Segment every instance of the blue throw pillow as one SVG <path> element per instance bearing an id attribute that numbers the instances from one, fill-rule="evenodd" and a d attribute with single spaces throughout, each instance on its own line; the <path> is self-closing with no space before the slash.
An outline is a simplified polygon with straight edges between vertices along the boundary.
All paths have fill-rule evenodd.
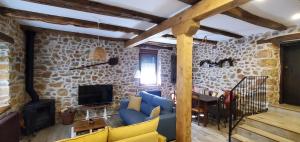
<path id="1" fill-rule="evenodd" d="M 152 102 L 152 98 L 153 100 L 154 95 L 148 93 L 144 91 L 141 91 L 139 94 L 140 97 L 142 97 L 142 102 L 147 102 L 145 103 L 151 104 Z"/>
<path id="2" fill-rule="evenodd" d="M 173 102 L 170 100 L 160 97 L 156 97 L 158 96 L 154 97 L 153 97 L 152 101 L 152 105 L 155 106 L 153 107 L 160 106 L 162 110 L 172 112 L 173 108 Z"/>
<path id="3" fill-rule="evenodd" d="M 141 105 L 141 112 L 147 115 L 147 116 L 151 116 L 150 115 L 154 107 L 153 106 L 148 104 L 144 102 L 142 102 Z"/>

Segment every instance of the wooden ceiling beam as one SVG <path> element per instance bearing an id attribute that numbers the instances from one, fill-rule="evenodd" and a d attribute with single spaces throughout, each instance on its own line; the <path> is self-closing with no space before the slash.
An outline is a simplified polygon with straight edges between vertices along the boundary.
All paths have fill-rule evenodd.
<path id="1" fill-rule="evenodd" d="M 40 21 L 48 23 L 63 25 L 71 25 L 79 27 L 88 28 L 98 29 L 98 23 L 96 22 L 94 22 L 82 20 L 70 18 L 43 14 L 32 12 L 20 10 L 10 9 L 11 8 L 0 7 L 0 14 L 11 17 L 19 19 L 32 20 Z M 104 30 L 113 31 L 117 31 L 121 32 L 130 33 L 139 34 L 143 32 L 143 30 L 134 29 L 130 28 L 112 25 L 109 24 L 99 23 L 99 29 Z"/>
<path id="2" fill-rule="evenodd" d="M 293 34 L 283 35 L 270 38 L 266 39 L 259 40 L 258 39 L 257 44 L 272 43 L 280 43 L 284 42 L 293 41 L 300 40 L 300 33 L 295 33 Z"/>
<path id="3" fill-rule="evenodd" d="M 243 21 L 259 26 L 281 31 L 282 30 L 286 30 L 287 28 L 286 26 L 277 22 L 261 17 L 258 16 L 246 11 L 241 8 L 237 8 L 239 7 L 228 10 L 229 11 L 223 12 L 223 14 L 240 20 Z M 196 3 L 198 1 L 202 1 L 200 0 L 178 0 L 187 4 L 192 5 Z"/>
<path id="4" fill-rule="evenodd" d="M 187 4 L 192 5 L 196 4 L 198 2 L 202 0 L 178 0 L 180 1 Z"/>
<path id="5" fill-rule="evenodd" d="M 118 7 L 104 4 L 87 0 L 24 0 L 26 1 L 46 5 L 64 8 L 75 10 L 92 13 L 116 17 L 133 19 L 135 20 L 146 21 L 152 23 L 159 23 L 165 20 L 166 18 L 161 17 L 143 13 Z"/>
<path id="6" fill-rule="evenodd" d="M 243 21 L 259 26 L 271 29 L 280 31 L 285 30 L 288 28 L 284 25 L 274 21 L 261 17 L 260 17 L 240 8 L 236 7 L 238 8 L 231 9 L 225 12 L 223 12 L 223 14 L 240 20 Z"/>
<path id="7" fill-rule="evenodd" d="M 242 38 L 243 36 L 238 34 L 223 30 L 217 29 L 202 25 L 200 25 L 200 30 L 206 31 L 212 33 L 222 35 L 229 37 L 236 38 Z M 178 0 L 189 5 L 192 5 L 197 4 L 195 3 L 202 1 L 200 0 Z"/>
<path id="8" fill-rule="evenodd" d="M 14 39 L 11 37 L 1 32 L 0 33 L 0 41 L 8 42 L 9 43 L 14 44 Z"/>
<path id="9" fill-rule="evenodd" d="M 176 41 L 176 37 L 174 35 L 168 34 L 164 34 L 166 35 L 161 36 L 166 38 L 175 39 Z M 211 44 L 217 44 L 218 42 L 219 41 L 211 40 L 206 40 L 207 44 L 208 43 Z M 205 40 L 203 39 L 197 38 L 193 38 L 194 42 L 204 42 Z"/>
<path id="10" fill-rule="evenodd" d="M 99 39 L 103 40 L 116 41 L 124 41 L 129 39 L 120 38 L 116 38 L 100 36 L 87 34 L 81 33 L 72 32 L 59 30 L 56 30 L 44 28 L 35 27 L 23 25 L 21 25 L 21 29 L 24 30 L 28 30 L 38 32 L 47 32 L 59 34 L 64 35 L 69 35 L 77 37 L 87 38 L 98 39 L 99 36 Z"/>
<path id="11" fill-rule="evenodd" d="M 131 39 L 126 42 L 126 47 L 133 47 L 147 41 L 149 38 L 166 30 L 176 25 L 186 21 L 189 20 L 193 20 L 197 22 L 208 17 L 216 14 L 221 13 L 230 9 L 236 7 L 249 1 L 249 0 L 203 0 L 189 8 L 166 20 L 156 26 L 145 32 Z"/>
<path id="12" fill-rule="evenodd" d="M 217 29 L 202 25 L 200 25 L 200 30 L 206 31 L 212 33 L 221 35 L 234 38 L 241 38 L 244 36 L 234 33 L 223 30 Z"/>
<path id="13" fill-rule="evenodd" d="M 172 44 L 164 43 L 154 42 L 150 41 L 152 42 L 147 42 L 143 44 L 137 46 L 142 49 L 155 49 L 159 50 L 159 49 L 174 50 L 172 49 L 176 47 L 176 45 Z"/>

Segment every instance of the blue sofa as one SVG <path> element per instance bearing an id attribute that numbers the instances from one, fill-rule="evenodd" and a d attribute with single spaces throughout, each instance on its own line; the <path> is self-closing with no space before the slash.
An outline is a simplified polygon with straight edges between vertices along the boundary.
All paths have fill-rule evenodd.
<path id="1" fill-rule="evenodd" d="M 150 119 L 149 117 L 153 108 L 160 106 L 161 109 L 160 114 L 160 119 L 157 131 L 162 135 L 166 137 L 168 141 L 177 139 L 176 138 L 176 114 L 173 109 L 174 104 L 173 103 L 173 102 L 164 98 L 143 91 L 139 93 L 139 95 L 142 99 L 140 112 L 131 109 L 127 109 L 129 101 L 126 99 L 121 100 L 119 113 L 120 117 L 126 125 L 129 125 L 138 123 L 149 120 Z"/>

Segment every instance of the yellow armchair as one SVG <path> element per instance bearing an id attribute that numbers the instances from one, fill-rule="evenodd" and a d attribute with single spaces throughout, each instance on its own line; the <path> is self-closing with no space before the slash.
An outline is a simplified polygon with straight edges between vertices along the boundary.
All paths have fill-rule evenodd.
<path id="1" fill-rule="evenodd" d="M 107 127 L 96 132 L 80 136 L 74 138 L 66 139 L 58 141 L 56 142 L 166 142 L 166 138 L 164 136 L 160 135 L 156 132 L 159 120 L 159 116 L 157 118 L 144 122 L 132 125 L 115 128 Z"/>

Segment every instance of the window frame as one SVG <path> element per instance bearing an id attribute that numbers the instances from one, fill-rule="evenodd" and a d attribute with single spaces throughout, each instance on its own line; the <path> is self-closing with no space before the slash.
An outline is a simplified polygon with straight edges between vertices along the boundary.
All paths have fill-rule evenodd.
<path id="1" fill-rule="evenodd" d="M 141 59 L 143 55 L 154 55 L 155 57 L 155 68 L 156 82 L 153 84 L 145 84 L 141 83 L 141 77 L 139 80 L 139 85 L 142 86 L 158 86 L 158 50 L 144 49 L 140 49 L 139 54 L 139 68 L 140 72 L 142 71 L 141 68 L 142 61 Z"/>

